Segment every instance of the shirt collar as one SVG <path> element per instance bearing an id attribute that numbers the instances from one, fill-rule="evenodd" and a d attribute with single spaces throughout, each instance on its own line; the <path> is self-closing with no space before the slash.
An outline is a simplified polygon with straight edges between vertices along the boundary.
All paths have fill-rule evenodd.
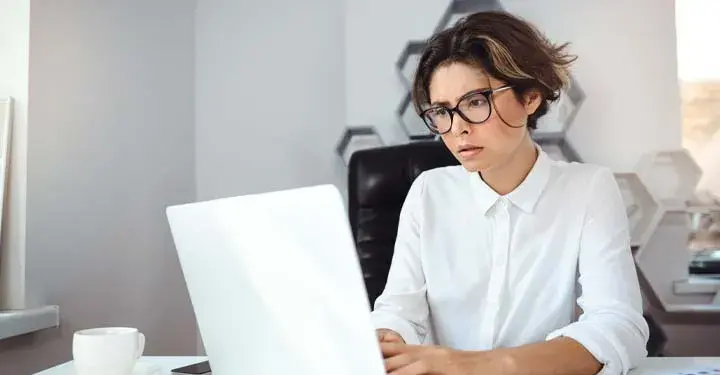
<path id="1" fill-rule="evenodd" d="M 538 156 L 534 165 L 526 177 L 517 188 L 505 196 L 512 203 L 528 213 L 532 213 L 539 199 L 549 180 L 552 166 L 552 161 L 547 154 L 537 146 Z M 495 205 L 498 200 L 501 196 L 485 183 L 477 172 L 470 173 L 471 179 L 471 185 L 475 199 L 480 206 L 481 211 L 486 214 L 491 207 Z"/>

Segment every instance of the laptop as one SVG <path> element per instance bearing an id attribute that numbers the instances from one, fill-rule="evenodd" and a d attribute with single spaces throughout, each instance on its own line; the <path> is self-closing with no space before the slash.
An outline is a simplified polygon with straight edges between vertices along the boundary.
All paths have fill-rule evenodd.
<path id="1" fill-rule="evenodd" d="M 370 316 L 370 308 L 342 197 L 333 185 L 320 185 L 172 206 L 167 208 L 168 220 L 213 375 L 258 374 L 269 375 L 306 374 L 385 375 L 384 365 Z"/>

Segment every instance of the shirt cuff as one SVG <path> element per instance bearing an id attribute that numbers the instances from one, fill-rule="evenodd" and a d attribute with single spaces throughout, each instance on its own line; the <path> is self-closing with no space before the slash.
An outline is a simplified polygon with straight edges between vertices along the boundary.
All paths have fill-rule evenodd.
<path id="1" fill-rule="evenodd" d="M 608 350 L 614 350 L 612 344 L 605 338 L 604 334 L 593 327 L 576 322 L 555 331 L 549 334 L 546 339 L 548 341 L 561 336 L 570 338 L 578 342 L 588 351 L 592 354 L 597 361 L 601 363 L 602 367 L 600 371 L 596 375 L 608 375 L 625 374 L 622 369 L 623 366 L 615 360 L 611 360 L 612 354 L 608 353 Z"/>
<path id="2" fill-rule="evenodd" d="M 420 345 L 421 341 L 416 331 L 410 323 L 401 318 L 400 318 L 393 314 L 380 311 L 376 311 L 372 313 L 372 320 L 376 329 L 389 329 L 399 334 L 408 345 Z"/>

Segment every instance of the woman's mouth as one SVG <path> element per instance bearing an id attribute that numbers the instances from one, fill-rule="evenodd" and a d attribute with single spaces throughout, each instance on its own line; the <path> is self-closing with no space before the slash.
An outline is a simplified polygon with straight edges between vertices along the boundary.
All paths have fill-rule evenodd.
<path id="1" fill-rule="evenodd" d="M 458 154 L 464 158 L 471 157 L 476 155 L 480 153 L 484 148 L 482 147 L 471 145 L 466 145 L 458 148 Z"/>

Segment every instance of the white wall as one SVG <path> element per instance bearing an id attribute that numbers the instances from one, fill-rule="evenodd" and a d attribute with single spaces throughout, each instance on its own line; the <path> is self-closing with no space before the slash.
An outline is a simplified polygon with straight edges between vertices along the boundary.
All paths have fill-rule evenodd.
<path id="1" fill-rule="evenodd" d="M 169 204 L 193 201 L 194 195 L 194 0 L 114 1 L 77 0 L 72 2 L 32 1 L 31 23 L 27 197 L 27 275 L 29 304 L 58 304 L 61 308 L 61 328 L 5 343 L 0 353 L 0 374 L 26 374 L 71 358 L 71 332 L 83 328 L 110 325 L 138 326 L 147 336 L 147 355 L 194 355 L 196 348 L 196 332 L 193 314 L 163 210 Z"/>
<path id="2" fill-rule="evenodd" d="M 15 103 L 14 107 L 13 130 L 11 144 L 9 181 L 7 187 L 3 219 L 2 241 L 0 247 L 0 308 L 22 308 L 25 304 L 25 237 L 27 150 L 28 69 L 30 21 L 30 0 L 0 0 L 0 97 L 13 96 Z"/>
<path id="3" fill-rule="evenodd" d="M 409 40 L 425 40 L 433 32 L 446 8 L 450 5 L 450 0 L 397 0 L 393 1 L 375 0 L 346 0 L 345 23 L 345 78 L 346 124 L 351 125 L 375 125 L 386 143 L 406 143 L 406 137 L 399 126 L 395 112 L 407 91 L 402 84 L 394 65 Z"/>
<path id="4" fill-rule="evenodd" d="M 677 80 L 677 57 L 675 41 L 674 0 L 611 0 L 599 2 L 581 2 L 570 0 L 555 0 L 540 2 L 508 0 L 508 9 L 535 22 L 552 40 L 573 42 L 572 50 L 580 56 L 573 70 L 588 97 L 568 135 L 571 142 L 585 160 L 606 165 L 618 171 L 631 171 L 641 154 L 658 149 L 681 147 L 681 118 L 679 88 Z M 610 28 L 609 19 L 614 24 Z"/>
<path id="5" fill-rule="evenodd" d="M 679 95 L 677 80 L 677 61 L 675 47 L 674 0 L 620 0 L 596 1 L 552 0 L 545 1 L 503 0 L 504 8 L 533 22 L 550 37 L 558 42 L 569 41 L 573 43 L 572 51 L 580 56 L 574 70 L 582 87 L 589 95 L 569 134 L 573 144 L 586 161 L 604 164 L 620 171 L 630 170 L 641 154 L 654 149 L 679 147 L 681 143 Z M 407 39 L 427 37 L 436 25 L 447 1 L 426 0 L 402 1 L 364 0 L 347 2 L 347 42 L 346 81 L 347 119 L 350 124 L 373 124 L 381 127 L 383 135 L 394 143 L 399 136 L 393 112 L 404 93 L 392 68 Z M 609 28 L 609 20 L 616 24 Z"/>
<path id="6" fill-rule="evenodd" d="M 334 156 L 334 148 L 345 124 L 344 71 L 343 1 L 332 0 L 251 2 L 232 0 L 203 0 L 198 3 L 196 34 L 197 57 L 196 66 L 196 152 L 197 196 L 200 200 L 307 185 L 326 183 L 342 184 L 345 177 Z"/>

